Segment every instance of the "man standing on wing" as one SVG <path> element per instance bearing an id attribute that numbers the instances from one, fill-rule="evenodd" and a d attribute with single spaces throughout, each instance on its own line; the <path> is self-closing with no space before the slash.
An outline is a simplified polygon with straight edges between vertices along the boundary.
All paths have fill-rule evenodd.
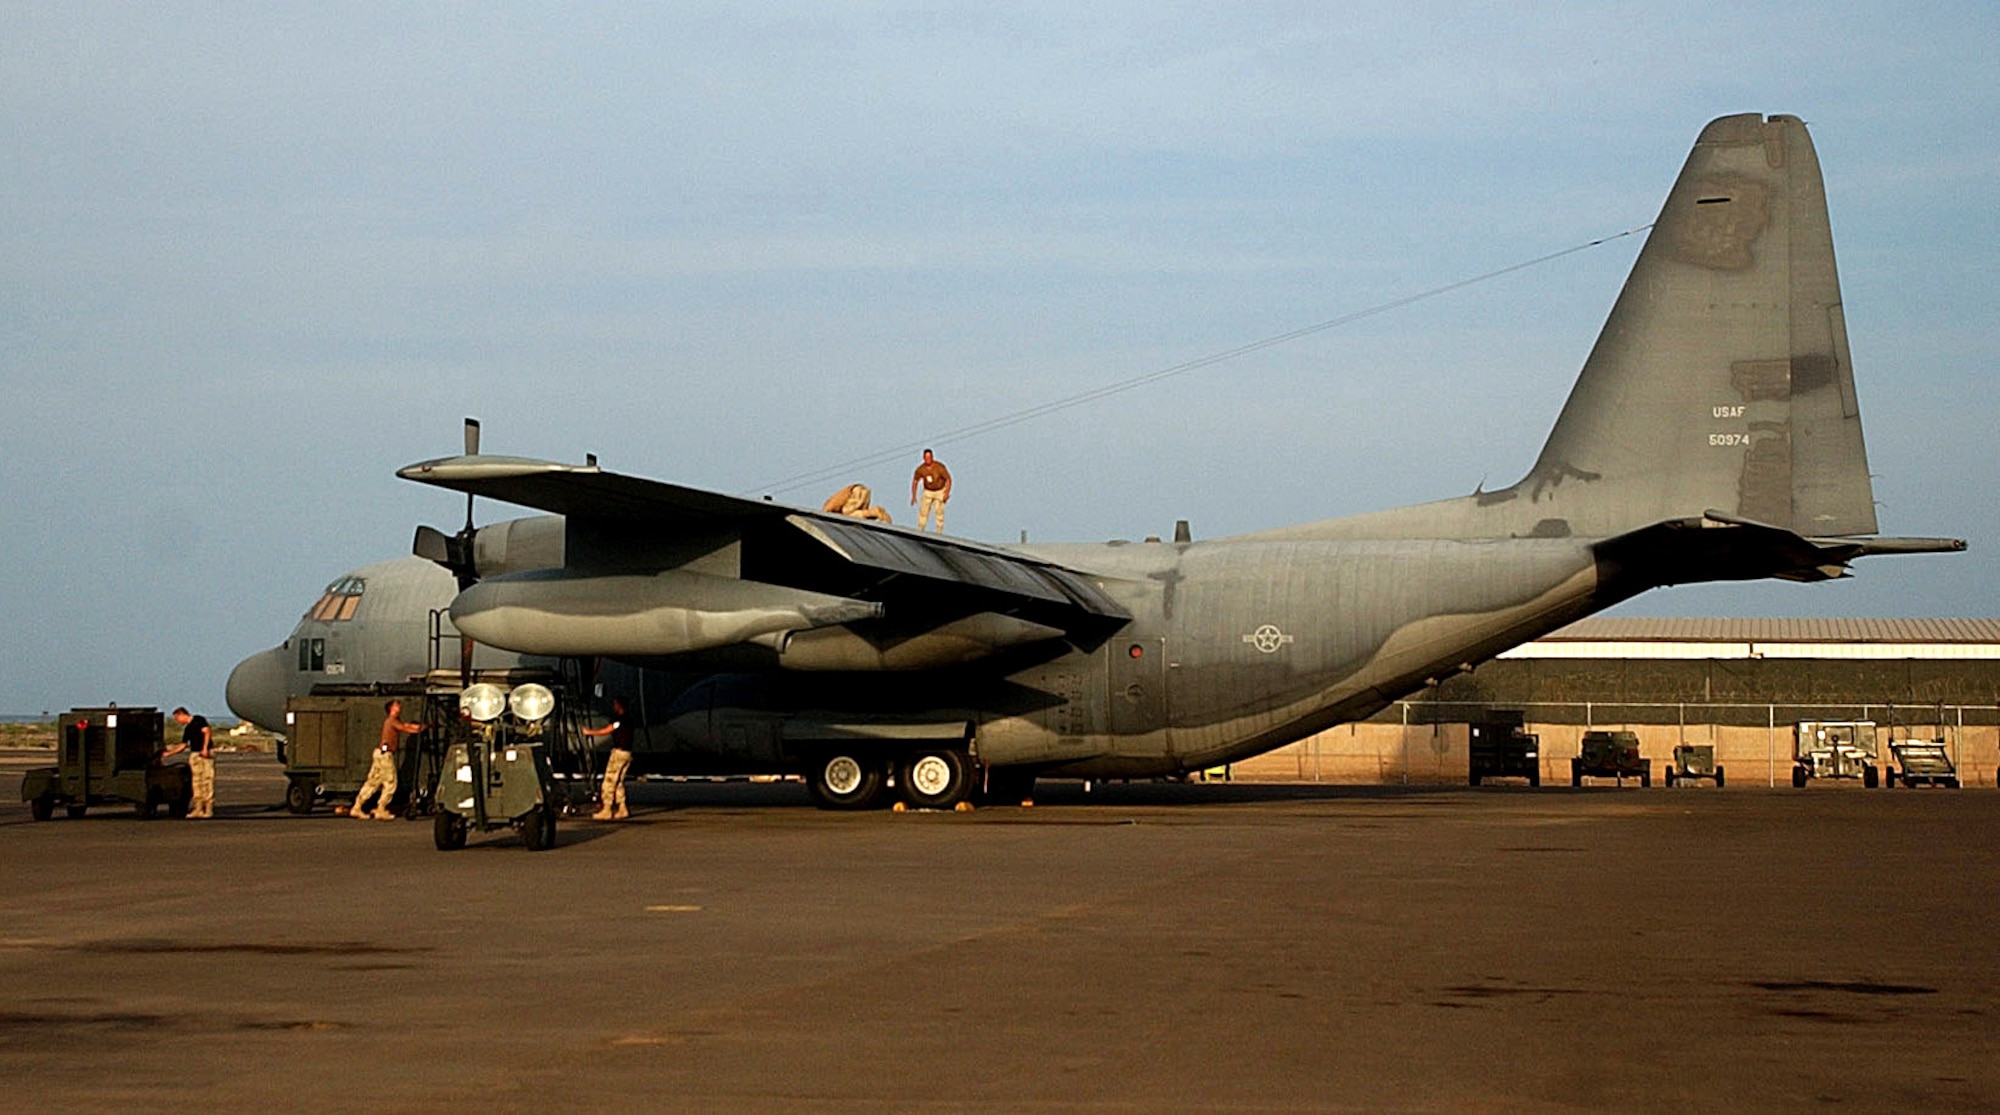
<path id="1" fill-rule="evenodd" d="M 913 475 L 911 487 L 911 503 L 918 506 L 919 531 L 928 529 L 931 512 L 935 509 L 938 533 L 943 534 L 945 507 L 952 492 L 952 477 L 945 465 L 934 458 L 932 450 L 925 448 L 922 455 L 922 461 Z M 919 486 L 922 490 L 922 502 L 919 506 Z"/>

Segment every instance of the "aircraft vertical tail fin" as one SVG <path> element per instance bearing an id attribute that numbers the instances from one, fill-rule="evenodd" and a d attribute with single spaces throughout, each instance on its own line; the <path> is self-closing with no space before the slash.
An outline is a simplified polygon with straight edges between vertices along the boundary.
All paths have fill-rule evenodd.
<path id="1" fill-rule="evenodd" d="M 1538 524 L 1562 523 L 1561 533 L 1603 537 L 1662 520 L 1715 509 L 1810 536 L 1873 534 L 1877 529 L 1822 180 L 1807 128 L 1796 116 L 1746 114 L 1720 118 L 1704 127 L 1551 434 L 1530 474 L 1513 488 L 1479 497 L 1482 503 L 1519 500 Z"/>

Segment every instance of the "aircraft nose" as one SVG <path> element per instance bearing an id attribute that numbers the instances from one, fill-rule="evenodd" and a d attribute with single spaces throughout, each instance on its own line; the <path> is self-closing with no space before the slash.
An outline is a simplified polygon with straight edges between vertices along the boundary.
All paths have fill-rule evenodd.
<path id="1" fill-rule="evenodd" d="M 247 657 L 233 669 L 226 686 L 226 701 L 233 714 L 267 729 L 283 732 L 287 692 L 287 663 L 283 648 L 275 648 Z"/>

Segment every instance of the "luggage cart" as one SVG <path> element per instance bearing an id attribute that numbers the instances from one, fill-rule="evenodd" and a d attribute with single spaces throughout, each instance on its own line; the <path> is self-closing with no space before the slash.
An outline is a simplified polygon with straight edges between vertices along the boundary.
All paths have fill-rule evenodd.
<path id="1" fill-rule="evenodd" d="M 1960 780 L 1943 740 L 1931 741 L 1906 740 L 1889 744 L 1897 766 L 1884 772 L 1885 786 L 1894 787 L 1900 779 L 1905 786 L 1912 787 L 1923 785 L 1960 788 Z"/>

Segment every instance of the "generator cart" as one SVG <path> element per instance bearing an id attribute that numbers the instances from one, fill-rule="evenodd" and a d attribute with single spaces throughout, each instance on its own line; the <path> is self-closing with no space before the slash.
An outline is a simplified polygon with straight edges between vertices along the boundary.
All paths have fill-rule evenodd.
<path id="1" fill-rule="evenodd" d="M 1637 777 L 1642 787 L 1650 787 L 1652 763 L 1641 756 L 1637 735 L 1630 731 L 1586 731 L 1582 738 L 1580 755 L 1572 761 L 1572 786 L 1581 786 L 1585 777 L 1616 778 L 1621 785 L 1625 777 Z"/>
<path id="2" fill-rule="evenodd" d="M 286 807 L 295 814 L 308 814 L 323 800 L 341 801 L 352 797 L 365 783 L 380 736 L 387 701 L 402 702 L 401 719 L 418 724 L 426 721 L 426 697 L 422 685 L 317 686 L 313 695 L 294 697 L 287 702 L 284 760 L 287 780 Z M 424 783 L 419 771 L 425 760 L 427 734 L 404 739 L 396 755 L 398 784 L 395 802 L 382 805 L 405 812 Z"/>
<path id="3" fill-rule="evenodd" d="M 151 819 L 162 806 L 174 817 L 186 816 L 192 796 L 192 775 L 187 765 L 163 765 L 164 717 L 156 707 L 74 708 L 58 717 L 58 766 L 32 769 L 24 773 L 21 792 L 35 821 L 50 820 L 57 805 L 63 805 L 71 818 L 83 817 L 90 806 L 119 802 L 131 802 L 139 819 Z"/>
<path id="4" fill-rule="evenodd" d="M 1906 740 L 1889 744 L 1890 750 L 1897 763 L 1897 768 L 1884 771 L 1885 786 L 1894 787 L 1900 779 L 1904 785 L 1915 788 L 1918 784 L 1951 788 L 1960 788 L 1960 780 L 1943 741 Z"/>
<path id="5" fill-rule="evenodd" d="M 1665 784 L 1669 787 L 1706 778 L 1712 779 L 1717 789 L 1725 785 L 1724 767 L 1715 762 L 1714 744 L 1681 744 L 1674 748 L 1672 760 L 1665 772 Z"/>
<path id="6" fill-rule="evenodd" d="M 1539 737 L 1523 730 L 1524 715 L 1519 711 L 1494 710 L 1485 720 L 1469 723 L 1469 785 L 1479 786 L 1484 779 L 1498 777 L 1523 777 L 1531 787 L 1539 787 L 1540 781 Z"/>
<path id="7" fill-rule="evenodd" d="M 1806 722 L 1797 723 L 1795 739 L 1795 762 L 1791 781 L 1795 788 L 1803 788 L 1810 779 L 1859 779 L 1866 788 L 1875 788 L 1879 783 L 1878 752 L 1875 722 L 1870 721 L 1848 722 Z"/>

